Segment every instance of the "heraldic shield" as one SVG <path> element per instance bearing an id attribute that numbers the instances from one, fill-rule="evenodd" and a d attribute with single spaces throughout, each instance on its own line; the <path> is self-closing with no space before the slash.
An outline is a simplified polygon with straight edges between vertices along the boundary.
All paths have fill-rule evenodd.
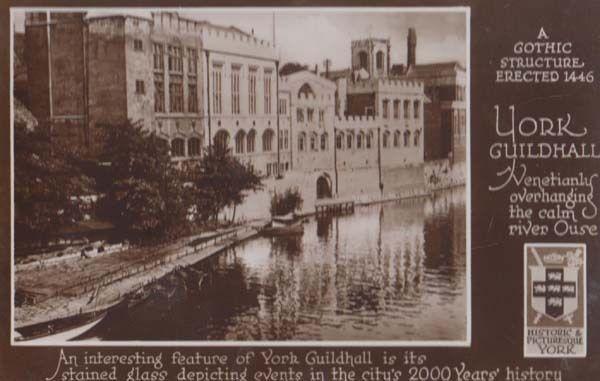
<path id="1" fill-rule="evenodd" d="M 531 276 L 531 307 L 538 313 L 546 316 L 554 320 L 564 320 L 571 321 L 572 315 L 578 308 L 577 302 L 578 274 L 580 267 L 562 266 L 551 267 L 540 265 L 535 266 L 530 266 Z"/>

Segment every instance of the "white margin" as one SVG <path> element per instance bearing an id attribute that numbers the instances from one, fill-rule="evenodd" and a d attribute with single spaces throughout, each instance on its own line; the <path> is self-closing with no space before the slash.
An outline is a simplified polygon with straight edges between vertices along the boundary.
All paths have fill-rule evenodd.
<path id="1" fill-rule="evenodd" d="M 523 275 L 524 288 L 523 305 L 523 358 L 585 358 L 587 355 L 587 247 L 586 243 L 551 243 L 553 242 L 535 243 L 532 242 L 524 244 L 524 249 L 523 256 L 524 260 Z M 584 338 L 583 353 L 578 353 L 573 355 L 559 354 L 545 355 L 528 353 L 526 341 L 528 324 L 527 326 L 527 300 L 528 289 L 527 278 L 527 248 L 532 247 L 568 247 L 572 248 L 579 247 L 583 248 L 583 263 L 583 312 L 584 316 L 583 323 Z"/>
<path id="2" fill-rule="evenodd" d="M 470 347 L 472 337 L 471 242 L 471 122 L 471 8 L 467 6 L 441 7 L 309 7 L 260 7 L 256 8 L 234 7 L 150 7 L 139 8 L 123 7 L 81 7 L 77 8 L 55 7 L 29 7 L 11 6 L 10 11 L 10 88 L 11 174 L 11 304 L 10 341 L 11 346 L 26 347 L 126 347 L 138 346 L 145 347 L 279 347 L 410 347 Z M 412 341 L 402 340 L 350 341 L 346 340 L 334 341 L 169 341 L 97 341 L 92 342 L 80 341 L 68 341 L 49 345 L 14 341 L 14 218 L 13 214 L 14 204 L 14 128 L 13 63 L 14 48 L 13 43 L 14 35 L 13 12 L 39 11 L 70 12 L 81 10 L 115 10 L 115 14 L 130 11 L 138 11 L 143 10 L 152 11 L 200 11 L 208 13 L 215 12 L 265 13 L 280 12 L 288 13 L 314 11 L 320 13 L 324 12 L 355 13 L 384 13 L 388 12 L 407 13 L 423 12 L 440 13 L 465 13 L 466 43 L 467 104 L 466 165 L 467 176 L 466 189 L 466 289 L 467 296 L 466 313 L 467 327 L 465 340 L 428 340 Z"/>

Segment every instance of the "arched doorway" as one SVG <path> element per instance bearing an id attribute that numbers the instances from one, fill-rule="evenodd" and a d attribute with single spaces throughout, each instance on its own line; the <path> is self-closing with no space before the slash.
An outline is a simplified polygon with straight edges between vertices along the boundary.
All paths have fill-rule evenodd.
<path id="1" fill-rule="evenodd" d="M 317 199 L 330 198 L 332 197 L 332 193 L 331 182 L 328 176 L 324 174 L 320 176 L 319 176 L 317 180 L 316 187 L 317 195 Z"/>

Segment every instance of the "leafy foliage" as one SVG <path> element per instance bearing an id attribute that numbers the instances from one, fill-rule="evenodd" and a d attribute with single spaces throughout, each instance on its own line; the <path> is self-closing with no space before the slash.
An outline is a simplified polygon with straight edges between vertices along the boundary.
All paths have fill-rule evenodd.
<path id="1" fill-rule="evenodd" d="M 292 74 L 299 71 L 308 70 L 308 66 L 306 65 L 301 64 L 297 62 L 288 62 L 290 63 L 286 63 L 280 68 L 279 73 L 282 76 L 284 76 Z"/>
<path id="2" fill-rule="evenodd" d="M 128 124 L 108 127 L 106 144 L 103 153 L 103 161 L 110 164 L 109 174 L 112 181 L 108 183 L 101 210 L 104 216 L 113 222 L 118 228 L 132 236 L 142 238 L 173 236 L 180 234 L 186 227 L 186 212 L 188 205 L 184 196 L 183 181 L 182 175 L 171 160 L 166 141 L 146 132 L 140 127 Z"/>
<path id="3" fill-rule="evenodd" d="M 298 210 L 302 207 L 303 201 L 300 191 L 296 188 L 291 189 L 289 188 L 282 194 L 274 193 L 271 199 L 270 212 L 272 216 L 281 215 L 285 215 L 289 213 L 294 212 Z"/>
<path id="4" fill-rule="evenodd" d="M 78 204 L 72 197 L 88 194 L 93 191 L 93 180 L 83 174 L 78 164 L 78 158 L 69 150 L 58 142 L 52 141 L 51 136 L 46 128 L 39 128 L 29 132 L 23 125 L 17 124 L 14 131 L 15 167 L 14 187 L 15 201 L 15 233 L 19 241 L 38 239 L 42 240 L 64 227 L 70 225 L 79 220 L 83 216 Z"/>
<path id="5" fill-rule="evenodd" d="M 211 147 L 203 157 L 198 165 L 192 168 L 191 178 L 193 185 L 194 201 L 199 219 L 205 221 L 212 217 L 216 217 L 219 212 L 226 207 L 234 206 L 234 216 L 231 220 L 235 219 L 235 207 L 243 202 L 247 192 L 262 188 L 262 183 L 260 178 L 251 167 L 243 164 L 236 158 L 231 155 L 230 151 L 216 145 Z"/>

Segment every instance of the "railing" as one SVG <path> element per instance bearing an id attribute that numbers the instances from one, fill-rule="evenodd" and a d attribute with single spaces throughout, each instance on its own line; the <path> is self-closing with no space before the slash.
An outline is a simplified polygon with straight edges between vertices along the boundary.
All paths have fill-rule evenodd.
<path id="1" fill-rule="evenodd" d="M 141 248 L 129 249 L 130 254 L 134 256 L 136 252 L 142 255 L 141 258 L 121 264 L 118 268 L 98 276 L 88 276 L 78 282 L 59 289 L 52 293 L 48 294 L 43 298 L 36 298 L 36 303 L 38 303 L 58 295 L 65 295 L 73 297 L 78 297 L 93 291 L 99 287 L 103 287 L 121 280 L 131 277 L 174 261 L 186 256 L 193 254 L 212 246 L 215 246 L 227 240 L 233 240 L 237 238 L 238 234 L 242 229 L 234 229 L 204 237 L 191 241 L 187 239 L 175 244 L 163 244 L 157 247 L 150 249 Z M 166 252 L 173 252 L 167 255 Z"/>

